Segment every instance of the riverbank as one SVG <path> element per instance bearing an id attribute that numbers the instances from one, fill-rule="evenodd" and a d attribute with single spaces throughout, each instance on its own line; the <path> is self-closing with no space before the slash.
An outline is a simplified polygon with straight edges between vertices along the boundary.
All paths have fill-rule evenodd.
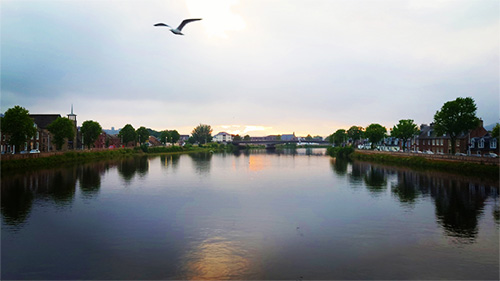
<path id="1" fill-rule="evenodd" d="M 395 153 L 375 151 L 355 150 L 349 157 L 356 160 L 361 160 L 408 167 L 420 169 L 430 169 L 450 172 L 458 174 L 476 176 L 481 176 L 498 179 L 500 175 L 499 164 L 499 158 L 490 158 L 476 159 L 472 157 L 463 157 L 432 155 L 416 155 L 408 153 Z"/>
<path id="2" fill-rule="evenodd" d="M 70 163 L 81 163 L 89 161 L 105 159 L 112 159 L 137 155 L 162 154 L 169 154 L 188 153 L 210 151 L 210 147 L 201 147 L 193 146 L 187 147 L 174 146 L 170 147 L 158 147 L 146 149 L 146 152 L 139 147 L 133 148 L 129 148 L 93 150 L 82 150 L 76 151 L 58 152 L 31 154 L 8 155 L 6 156 L 2 155 L 0 164 L 2 173 L 13 171 L 19 169 L 38 168 L 43 167 L 47 168 Z"/>

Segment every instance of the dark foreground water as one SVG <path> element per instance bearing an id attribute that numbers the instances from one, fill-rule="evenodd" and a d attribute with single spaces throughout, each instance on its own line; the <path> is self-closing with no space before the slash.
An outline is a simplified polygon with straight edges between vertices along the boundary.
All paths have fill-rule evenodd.
<path id="1" fill-rule="evenodd" d="M 292 280 L 327 279 L 499 279 L 499 193 L 498 180 L 485 180 L 387 167 L 369 163 L 336 161 L 325 155 L 323 150 L 299 150 L 293 153 L 268 153 L 263 150 L 246 154 L 198 154 L 134 158 L 14 175 L 1 175 L 1 279 L 285 279 Z"/>

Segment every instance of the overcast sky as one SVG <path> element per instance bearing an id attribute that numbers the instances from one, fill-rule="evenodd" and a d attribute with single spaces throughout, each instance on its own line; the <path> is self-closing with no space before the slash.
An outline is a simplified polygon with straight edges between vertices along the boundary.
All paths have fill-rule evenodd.
<path id="1" fill-rule="evenodd" d="M 188 134 L 200 123 L 211 125 L 215 132 L 224 131 L 255 136 L 273 134 L 320 135 L 325 136 L 340 128 L 347 129 L 353 125 L 365 127 L 372 123 L 379 123 L 391 129 L 401 119 L 413 119 L 418 124 L 432 122 L 434 114 L 447 101 L 469 96 L 475 99 L 479 115 L 486 125 L 499 122 L 499 75 L 500 0 L 438 1 L 409 1 L 271 0 L 101 1 L 77 0 L 55 1 L 1 0 L 1 113 L 16 105 L 24 107 L 34 114 L 69 114 L 72 103 L 79 125 L 87 120 L 98 121 L 104 129 L 132 124 L 136 128 L 143 126 L 157 130 L 176 129 L 182 134 Z M 184 26 L 184 36 L 173 35 L 168 29 L 152 26 L 160 21 L 176 27 L 184 18 L 204 18 Z"/>

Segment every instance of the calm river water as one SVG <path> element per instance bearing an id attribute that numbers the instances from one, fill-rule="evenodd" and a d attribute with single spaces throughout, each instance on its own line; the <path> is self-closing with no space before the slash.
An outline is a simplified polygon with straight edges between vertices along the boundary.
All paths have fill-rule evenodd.
<path id="1" fill-rule="evenodd" d="M 296 280 L 321 279 L 499 279 L 499 187 L 497 179 L 492 181 L 357 162 L 336 161 L 325 155 L 322 149 L 307 150 L 299 149 L 293 152 L 273 152 L 259 151 L 237 154 L 194 154 L 131 158 L 13 175 L 1 175 L 1 278 L 6 279 L 280 279 Z"/>

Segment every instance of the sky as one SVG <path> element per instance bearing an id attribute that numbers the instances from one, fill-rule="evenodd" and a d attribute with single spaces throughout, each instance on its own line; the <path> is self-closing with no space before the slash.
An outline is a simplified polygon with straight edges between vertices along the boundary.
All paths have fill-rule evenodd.
<path id="1" fill-rule="evenodd" d="M 500 32 L 500 0 L 445 1 L 441 0 L 369 0 L 310 0 L 205 0 L 121 1 L 72 0 L 44 1 L 2 0 L 0 4 L 1 26 L 1 92 L 0 113 L 18 104 L 33 114 L 68 114 L 73 106 L 79 125 L 88 120 L 98 121 L 104 129 L 121 128 L 128 123 L 136 128 L 143 126 L 157 130 L 176 129 L 182 134 L 188 134 L 199 124 L 211 125 L 214 134 L 223 131 L 235 134 L 257 136 L 294 133 L 298 136 L 314 135 L 326 136 L 340 129 L 347 129 L 353 125 L 366 127 L 372 123 L 378 123 L 390 129 L 402 119 L 413 119 L 416 124 L 429 124 L 445 102 L 461 97 L 472 97 L 478 106 L 477 114 L 486 125 L 499 122 Z M 184 26 L 184 36 L 175 35 L 166 28 L 152 26 L 160 22 L 176 27 L 184 18 L 203 18 Z"/>

